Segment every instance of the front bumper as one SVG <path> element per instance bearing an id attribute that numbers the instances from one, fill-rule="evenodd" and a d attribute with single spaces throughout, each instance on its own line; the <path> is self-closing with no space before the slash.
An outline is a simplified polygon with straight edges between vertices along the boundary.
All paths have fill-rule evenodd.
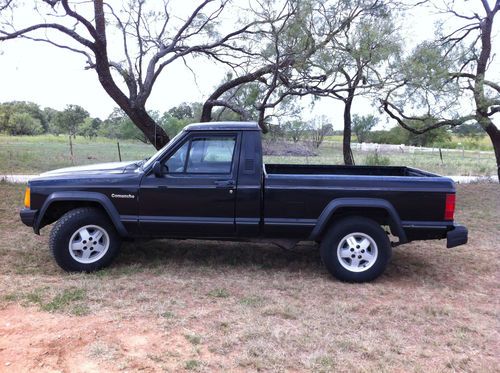
<path id="1" fill-rule="evenodd" d="M 34 210 L 26 208 L 22 208 L 20 212 L 20 217 L 22 222 L 26 225 L 30 227 L 34 226 L 38 210 Z"/>
<path id="2" fill-rule="evenodd" d="M 466 227 L 461 225 L 455 224 L 451 230 L 447 232 L 447 248 L 450 248 L 466 244 L 468 240 L 468 231 Z"/>

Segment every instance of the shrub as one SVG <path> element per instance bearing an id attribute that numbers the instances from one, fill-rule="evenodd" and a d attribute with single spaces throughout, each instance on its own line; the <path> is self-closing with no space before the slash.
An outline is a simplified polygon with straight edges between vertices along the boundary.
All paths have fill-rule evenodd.
<path id="1" fill-rule="evenodd" d="M 380 156 L 377 151 L 373 154 L 370 154 L 366 156 L 365 160 L 365 164 L 369 166 L 389 166 L 390 164 L 390 158 L 385 156 Z"/>
<path id="2" fill-rule="evenodd" d="M 7 132 L 11 135 L 34 135 L 39 134 L 43 132 L 43 128 L 39 120 L 34 118 L 28 113 L 13 113 L 10 117 L 7 126 Z"/>

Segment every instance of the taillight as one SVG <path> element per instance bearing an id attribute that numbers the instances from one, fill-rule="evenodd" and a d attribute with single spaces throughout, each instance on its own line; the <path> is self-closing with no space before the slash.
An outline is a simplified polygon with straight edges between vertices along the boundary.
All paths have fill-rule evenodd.
<path id="1" fill-rule="evenodd" d="M 30 208 L 30 189 L 31 188 L 27 187 L 25 192 L 24 203 L 25 208 Z"/>
<path id="2" fill-rule="evenodd" d="M 447 194 L 446 196 L 445 209 L 444 220 L 449 220 L 453 221 L 454 219 L 455 203 L 456 197 L 455 199 L 455 194 Z"/>

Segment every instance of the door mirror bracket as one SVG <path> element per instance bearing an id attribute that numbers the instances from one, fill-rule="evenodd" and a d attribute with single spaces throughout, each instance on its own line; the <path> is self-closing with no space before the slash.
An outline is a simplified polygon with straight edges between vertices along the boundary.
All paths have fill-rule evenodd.
<path id="1" fill-rule="evenodd" d="M 153 172 L 156 177 L 160 177 L 159 178 L 164 176 L 164 172 L 163 167 L 160 161 L 155 161 L 153 165 Z"/>

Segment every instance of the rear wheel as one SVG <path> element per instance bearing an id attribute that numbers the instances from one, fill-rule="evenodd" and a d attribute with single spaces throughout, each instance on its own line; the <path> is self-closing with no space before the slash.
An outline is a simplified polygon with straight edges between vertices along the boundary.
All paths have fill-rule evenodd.
<path id="1" fill-rule="evenodd" d="M 363 217 L 348 217 L 334 223 L 325 235 L 320 245 L 322 259 L 327 269 L 333 276 L 342 281 L 353 282 L 365 282 L 373 280 L 380 276 L 384 271 L 391 257 L 392 251 L 389 239 L 387 235 L 377 222 Z"/>
<path id="2" fill-rule="evenodd" d="M 67 271 L 90 272 L 108 266 L 116 255 L 122 242 L 113 225 L 105 214 L 97 208 L 85 208 L 79 208 L 69 211 L 58 220 L 51 231 L 49 244 L 51 252 L 57 263 L 61 268 Z"/>

